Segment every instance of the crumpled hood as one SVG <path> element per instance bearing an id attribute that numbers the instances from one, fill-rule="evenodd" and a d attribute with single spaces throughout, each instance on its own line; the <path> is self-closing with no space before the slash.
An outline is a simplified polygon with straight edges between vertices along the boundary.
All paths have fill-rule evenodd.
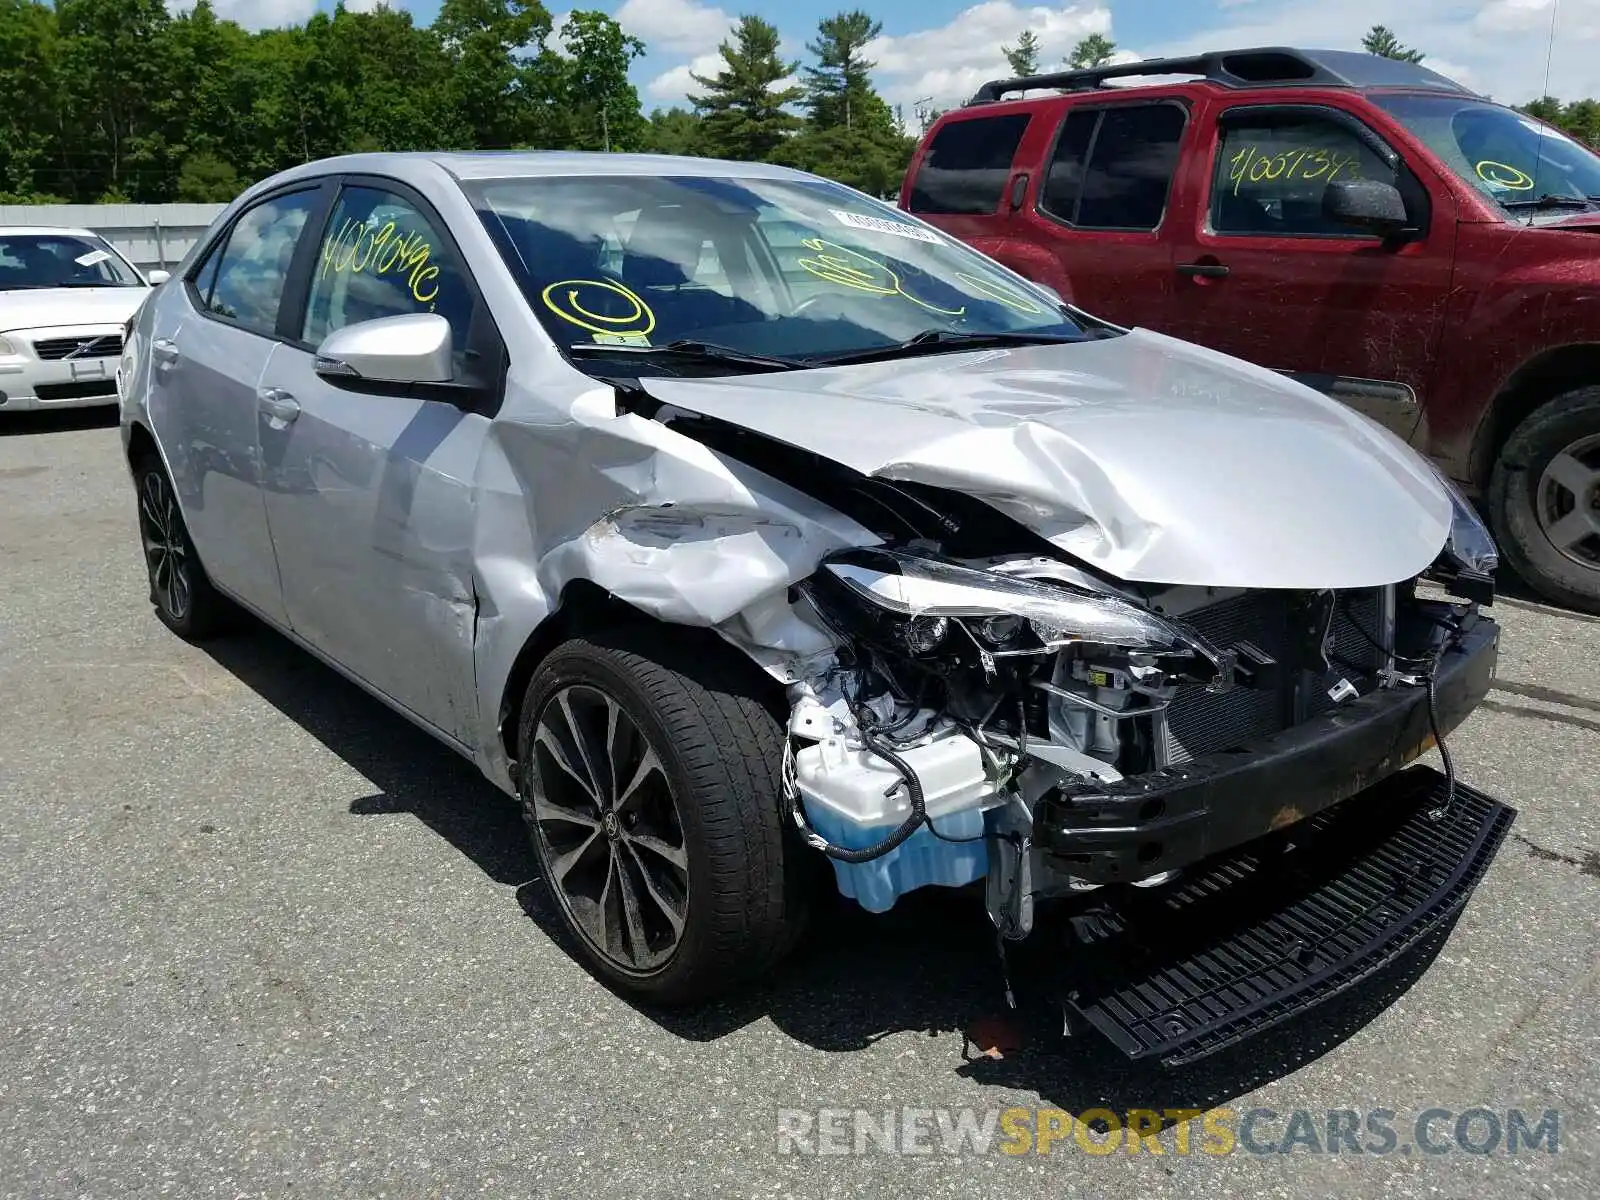
<path id="1" fill-rule="evenodd" d="M 1126 581 L 1259 588 L 1360 588 L 1397 582 L 1425 571 L 1443 547 L 1452 521 L 1451 498 L 1428 462 L 1376 423 L 1276 373 L 1146 330 L 1123 336 L 1075 344 L 949 354 L 812 370 L 692 380 L 645 379 L 643 389 L 662 402 L 748 428 L 876 477 L 947 487 L 980 498 L 1047 538 L 1058 548 Z"/>
<path id="2" fill-rule="evenodd" d="M 123 324 L 135 311 L 152 289 L 141 287 L 68 288 L 0 290 L 0 332 L 76 325 Z"/>

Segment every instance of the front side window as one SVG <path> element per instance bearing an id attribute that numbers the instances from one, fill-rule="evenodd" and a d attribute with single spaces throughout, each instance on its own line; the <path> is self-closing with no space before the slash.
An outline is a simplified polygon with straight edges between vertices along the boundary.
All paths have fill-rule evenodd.
<path id="1" fill-rule="evenodd" d="M 99 237 L 81 235 L 10 232 L 0 230 L 0 291 L 30 290 L 60 288 L 115 288 L 144 286 L 137 273 L 109 244 Z"/>
<path id="2" fill-rule="evenodd" d="M 991 215 L 997 211 L 1017 148 L 1030 121 L 1026 112 L 999 116 L 953 120 L 942 125 L 934 135 L 914 179 L 908 206 L 913 213 Z"/>
<path id="3" fill-rule="evenodd" d="M 1440 95 L 1378 94 L 1372 98 L 1430 148 L 1456 175 L 1523 220 L 1536 211 L 1547 211 L 1556 218 L 1600 206 L 1600 155 L 1566 135 L 1522 113 L 1481 100 Z"/>
<path id="4" fill-rule="evenodd" d="M 1323 200 L 1330 182 L 1365 180 L 1401 185 L 1397 170 L 1348 124 L 1325 114 L 1237 110 L 1224 115 L 1212 180 L 1209 215 L 1212 231 L 1222 234 L 1367 238 L 1375 236 L 1324 216 Z"/>
<path id="5" fill-rule="evenodd" d="M 308 218 L 318 204 L 318 191 L 308 190 L 275 197 L 247 211 L 237 220 L 217 261 L 214 281 L 202 300 L 207 311 L 269 337 L 276 332 L 279 309 L 291 263 Z M 206 263 L 202 273 L 210 274 L 210 262 Z"/>
<path id="6" fill-rule="evenodd" d="M 387 190 L 366 186 L 349 186 L 342 189 L 316 256 L 301 340 L 315 346 L 334 331 L 351 324 L 386 317 L 425 312 L 441 314 L 450 322 L 456 350 L 466 347 L 475 299 L 453 250 L 446 244 L 434 222 L 405 198 Z"/>
<path id="7" fill-rule="evenodd" d="M 592 354 L 596 347 L 658 348 L 686 340 L 797 362 L 888 348 L 918 335 L 1038 333 L 1064 339 L 1083 335 L 1055 300 L 957 241 L 849 188 L 821 181 L 760 178 L 596 176 L 484 180 L 463 185 L 542 324 L 559 346 Z"/>
<path id="8" fill-rule="evenodd" d="M 1153 231 L 1160 226 L 1178 161 L 1180 144 L 1187 119 L 1186 109 L 1175 103 L 1157 103 L 1071 111 L 1062 127 L 1040 202 L 1042 211 L 1076 227 L 1095 229 Z"/>

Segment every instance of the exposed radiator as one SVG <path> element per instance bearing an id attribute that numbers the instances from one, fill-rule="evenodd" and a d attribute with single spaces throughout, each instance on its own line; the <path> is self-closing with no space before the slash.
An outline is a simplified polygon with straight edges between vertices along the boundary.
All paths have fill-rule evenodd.
<path id="1" fill-rule="evenodd" d="M 1294 721 L 1294 679 L 1286 678 L 1280 691 L 1236 687 L 1224 692 L 1212 692 L 1197 684 L 1181 688 L 1167 710 L 1166 763 L 1183 763 L 1205 754 L 1234 748 L 1287 728 Z M 1230 649 L 1242 641 L 1250 641 L 1281 662 L 1288 657 L 1290 640 L 1289 593 L 1263 590 L 1246 593 L 1188 614 L 1184 619 L 1221 649 Z M 1333 630 L 1334 671 L 1346 677 L 1362 691 L 1368 691 L 1383 656 L 1360 632 L 1381 640 L 1379 588 L 1340 594 Z M 1309 691 L 1304 710 L 1309 717 L 1333 706 L 1326 690 L 1338 676 L 1330 675 L 1327 681 Z"/>

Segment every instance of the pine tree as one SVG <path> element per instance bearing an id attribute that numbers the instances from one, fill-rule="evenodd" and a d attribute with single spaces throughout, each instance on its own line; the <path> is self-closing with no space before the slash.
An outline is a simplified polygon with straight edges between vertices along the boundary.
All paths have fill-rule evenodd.
<path id="1" fill-rule="evenodd" d="M 1116 50 L 1116 44 L 1102 34 L 1091 33 L 1079 41 L 1066 59 L 1067 64 L 1074 69 L 1094 68 L 1108 64 Z"/>
<path id="2" fill-rule="evenodd" d="M 1014 76 L 1019 77 L 1031 76 L 1038 73 L 1039 66 L 1040 44 L 1035 34 L 1030 30 L 1024 30 L 1019 36 L 1015 47 L 1002 47 L 1003 53 Z"/>
<path id="3" fill-rule="evenodd" d="M 779 35 L 776 27 L 756 15 L 742 15 L 730 41 L 725 39 L 718 48 L 724 64 L 714 77 L 691 76 L 706 92 L 689 98 L 702 121 L 707 152 L 723 157 L 753 161 L 766 161 L 802 123 L 787 107 L 804 96 L 800 87 L 774 88 L 777 83 L 793 75 L 799 64 L 778 58 Z"/>
<path id="4" fill-rule="evenodd" d="M 1380 24 L 1375 24 L 1362 39 L 1363 48 L 1369 53 L 1390 59 L 1413 63 L 1420 63 L 1424 57 L 1423 53 L 1402 45 L 1391 30 Z"/>
<path id="5" fill-rule="evenodd" d="M 818 59 L 818 66 L 805 68 L 806 103 L 812 127 L 820 129 L 838 127 L 849 129 L 866 120 L 880 124 L 893 124 L 888 109 L 872 89 L 869 72 L 877 65 L 864 57 L 864 47 L 881 33 L 881 23 L 862 11 L 856 10 L 820 20 L 818 27 L 818 38 L 807 45 L 807 50 Z"/>

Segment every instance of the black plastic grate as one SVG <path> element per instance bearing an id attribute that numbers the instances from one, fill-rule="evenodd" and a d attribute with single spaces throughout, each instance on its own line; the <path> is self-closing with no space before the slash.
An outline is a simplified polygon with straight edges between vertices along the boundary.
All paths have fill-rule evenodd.
<path id="1" fill-rule="evenodd" d="M 35 353 L 42 361 L 57 361 L 72 358 L 90 358 L 119 357 L 122 351 L 122 339 L 119 334 L 89 335 L 39 340 L 33 343 Z"/>
<path id="2" fill-rule="evenodd" d="M 1491 862 L 1515 816 L 1514 810 L 1458 782 L 1454 804 L 1440 820 L 1428 815 L 1445 797 L 1445 778 L 1430 767 L 1415 767 L 1251 850 L 1202 867 L 1171 887 L 1133 894 L 1101 919 L 1088 939 L 1103 962 L 1090 987 L 1079 987 L 1071 1002 L 1085 1019 L 1133 1059 L 1158 1058 L 1168 1066 L 1195 1061 L 1328 1000 L 1396 959 L 1461 909 Z"/>

